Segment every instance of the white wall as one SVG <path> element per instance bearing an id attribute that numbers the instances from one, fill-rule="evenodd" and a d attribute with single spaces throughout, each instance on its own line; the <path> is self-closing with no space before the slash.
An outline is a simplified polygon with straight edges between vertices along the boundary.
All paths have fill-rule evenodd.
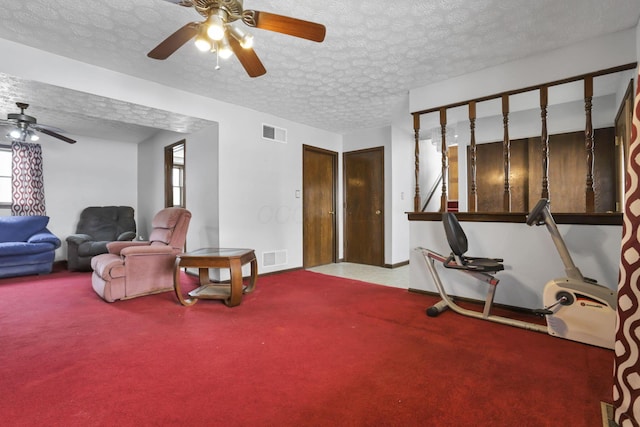
<path id="1" fill-rule="evenodd" d="M 303 263 L 302 252 L 302 148 L 305 144 L 337 152 L 342 151 L 342 139 L 339 135 L 306 126 L 267 114 L 242 108 L 237 114 L 231 115 L 220 123 L 220 163 L 219 167 L 220 181 L 219 195 L 220 211 L 220 247 L 247 247 L 255 249 L 261 273 L 301 267 Z M 287 130 L 287 143 L 274 142 L 262 138 L 262 127 L 263 123 Z M 265 267 L 262 263 L 263 252 L 286 251 L 287 264 Z M 296 197 L 296 191 L 300 192 L 300 197 Z M 342 202 L 341 195 L 337 203 Z"/>
<path id="2" fill-rule="evenodd" d="M 560 49 L 482 70 L 419 88 L 410 90 L 410 111 L 419 111 L 508 91 L 541 84 L 629 63 L 635 62 L 638 56 L 636 48 L 636 29 L 630 29 L 579 43 Z"/>
<path id="3" fill-rule="evenodd" d="M 80 213 L 85 207 L 92 206 L 122 205 L 134 207 L 138 217 L 137 204 L 137 147 L 133 144 L 71 135 L 70 137 L 77 140 L 77 144 L 69 144 L 43 135 L 39 141 L 42 147 L 43 154 L 46 209 L 50 220 L 48 228 L 64 243 L 56 252 L 56 260 L 65 260 L 67 251 L 65 238 L 75 232 Z"/>
<path id="4" fill-rule="evenodd" d="M 392 216 L 390 241 L 391 251 L 390 258 L 387 263 L 393 265 L 409 262 L 409 223 L 406 213 L 414 211 L 415 179 L 415 141 L 412 116 L 407 113 L 409 106 L 408 92 L 393 109 L 390 150 L 391 154 L 391 164 L 389 170 L 391 182 L 391 208 Z"/>
<path id="5" fill-rule="evenodd" d="M 139 226 L 139 234 L 148 239 L 151 228 L 151 220 L 155 214 L 164 207 L 164 148 L 185 139 L 185 164 L 186 204 L 188 209 L 199 214 L 192 217 L 187 238 L 187 250 L 205 247 L 217 247 L 219 242 L 218 201 L 218 126 L 214 125 L 210 127 L 188 135 L 164 131 L 157 134 L 138 145 L 139 158 L 138 163 L 139 176 L 138 189 L 141 220 Z"/>

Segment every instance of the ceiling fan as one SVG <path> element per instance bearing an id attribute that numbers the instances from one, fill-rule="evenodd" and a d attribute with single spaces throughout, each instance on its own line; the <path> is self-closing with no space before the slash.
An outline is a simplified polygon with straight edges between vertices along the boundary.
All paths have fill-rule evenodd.
<path id="1" fill-rule="evenodd" d="M 77 143 L 76 141 L 60 134 L 61 130 L 48 125 L 37 124 L 36 118 L 25 114 L 25 110 L 28 108 L 29 104 L 17 102 L 16 105 L 21 110 L 20 113 L 11 113 L 7 115 L 7 119 L 0 119 L 0 125 L 11 126 L 12 128 L 8 133 L 7 137 L 13 140 L 24 142 L 28 139 L 31 141 L 37 141 L 39 137 L 36 132 L 40 132 L 71 144 Z"/>
<path id="2" fill-rule="evenodd" d="M 151 58 L 162 60 L 167 58 L 188 41 L 195 38 L 195 44 L 200 50 L 215 52 L 218 57 L 225 58 L 235 54 L 250 77 L 257 77 L 265 74 L 266 70 L 252 47 L 253 43 L 253 37 L 239 26 L 234 25 L 234 21 L 241 21 L 248 26 L 289 35 L 321 43 L 325 38 L 326 29 L 324 25 L 276 14 L 260 11 L 243 9 L 243 0 L 167 0 L 176 4 L 187 7 L 192 7 L 206 19 L 200 22 L 190 22 L 179 29 L 163 41 L 146 55 Z"/>

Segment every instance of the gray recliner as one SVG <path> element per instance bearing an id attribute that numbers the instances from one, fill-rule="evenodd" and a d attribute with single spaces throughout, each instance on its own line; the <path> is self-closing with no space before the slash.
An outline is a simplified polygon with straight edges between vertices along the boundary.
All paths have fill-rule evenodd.
<path id="1" fill-rule="evenodd" d="M 107 253 L 107 243 L 114 241 L 132 241 L 136 236 L 136 225 L 134 217 L 134 208 L 127 206 L 106 206 L 102 207 L 87 207 L 81 213 L 75 234 L 69 235 L 66 239 L 67 245 L 68 271 L 91 271 L 91 259 L 96 255 Z"/>

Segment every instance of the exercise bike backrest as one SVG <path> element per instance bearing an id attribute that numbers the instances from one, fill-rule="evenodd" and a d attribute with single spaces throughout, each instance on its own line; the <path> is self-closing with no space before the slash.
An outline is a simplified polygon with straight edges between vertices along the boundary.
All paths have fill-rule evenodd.
<path id="1" fill-rule="evenodd" d="M 580 271 L 575 265 L 562 237 L 560 234 L 554 219 L 550 212 L 548 199 L 542 197 L 527 216 L 526 223 L 530 226 L 534 225 L 538 226 L 542 225 L 546 225 L 562 261 L 564 265 L 567 276 L 577 280 L 584 281 L 585 279 Z"/>
<path id="2" fill-rule="evenodd" d="M 442 220 L 448 242 L 452 252 L 448 259 L 445 260 L 443 264 L 446 268 L 450 268 L 475 271 L 490 272 L 495 272 L 503 270 L 502 259 L 492 258 L 488 258 L 468 257 L 464 255 L 468 249 L 468 241 L 466 236 L 455 215 L 449 211 L 442 214 Z"/>
<path id="3" fill-rule="evenodd" d="M 442 220 L 447 240 L 453 254 L 461 258 L 468 249 L 468 241 L 466 236 L 455 215 L 449 212 L 445 212 L 442 217 Z"/>

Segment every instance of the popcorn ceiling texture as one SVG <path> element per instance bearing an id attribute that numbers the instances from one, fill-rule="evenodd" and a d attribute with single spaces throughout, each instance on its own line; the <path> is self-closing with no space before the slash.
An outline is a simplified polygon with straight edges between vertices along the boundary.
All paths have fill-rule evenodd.
<path id="1" fill-rule="evenodd" d="M 250 29 L 255 38 L 255 50 L 267 69 L 267 75 L 254 79 L 249 78 L 235 57 L 222 61 L 220 70 L 215 71 L 215 55 L 199 53 L 189 42 L 165 61 L 150 60 L 145 54 L 185 23 L 203 19 L 195 10 L 175 5 L 169 0 L 120 0 L 98 1 L 56 0 L 0 0 L 0 37 L 87 63 L 332 131 L 345 132 L 391 124 L 391 112 L 410 89 L 605 34 L 635 27 L 640 15 L 640 0 L 423 0 L 373 1 L 244 0 L 244 8 L 266 11 L 321 23 L 327 27 L 326 40 L 320 44 L 264 30 Z M 154 128 L 190 132 L 206 125 L 204 121 L 101 97 L 26 81 L 0 74 L 0 115 L 15 111 L 15 101 L 28 99 L 32 106 L 28 112 L 45 124 L 84 132 L 102 126 L 135 139 Z"/>

